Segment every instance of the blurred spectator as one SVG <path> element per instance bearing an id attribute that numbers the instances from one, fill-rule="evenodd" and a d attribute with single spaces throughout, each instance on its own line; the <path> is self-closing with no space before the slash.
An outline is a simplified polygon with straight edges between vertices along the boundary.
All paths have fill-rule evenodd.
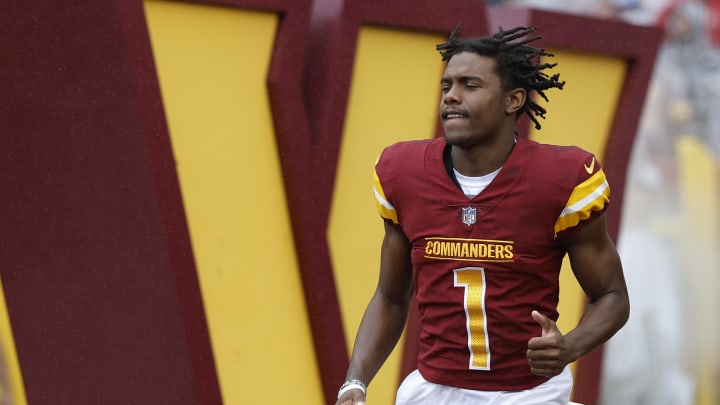
<path id="1" fill-rule="evenodd" d="M 705 0 L 708 8 L 708 29 L 711 42 L 715 48 L 720 47 L 720 0 Z"/>
<path id="2" fill-rule="evenodd" d="M 691 134 L 700 138 L 716 156 L 720 156 L 720 118 L 715 103 L 720 95 L 720 51 L 711 45 L 708 32 L 708 9 L 701 1 L 686 1 L 669 9 L 660 22 L 666 29 L 666 41 L 659 53 L 653 85 L 659 93 L 657 98 L 649 100 L 646 106 L 654 116 L 654 120 L 660 120 L 660 127 L 654 126 L 654 131 L 670 132 L 663 137 L 670 139 L 674 136 L 685 134 Z"/>
<path id="3" fill-rule="evenodd" d="M 688 213 L 679 199 L 677 141 L 683 137 L 694 137 L 702 141 L 717 157 L 720 151 L 720 117 L 714 103 L 720 96 L 720 53 L 710 45 L 708 30 L 708 15 L 706 6 L 701 1 L 683 1 L 662 12 L 658 24 L 665 27 L 666 39 L 659 52 L 634 147 L 628 174 L 622 226 L 619 234 L 618 249 L 622 257 L 632 303 L 631 318 L 627 324 L 606 346 L 601 393 L 602 404 L 651 405 L 681 405 L 694 403 L 698 382 L 693 374 L 694 360 L 703 349 L 697 347 L 701 341 L 693 331 L 694 321 L 686 315 L 703 310 L 693 306 L 695 290 L 687 287 L 702 280 L 704 273 L 718 270 L 711 268 L 688 268 L 688 254 L 682 241 L 687 236 L 682 225 Z"/>

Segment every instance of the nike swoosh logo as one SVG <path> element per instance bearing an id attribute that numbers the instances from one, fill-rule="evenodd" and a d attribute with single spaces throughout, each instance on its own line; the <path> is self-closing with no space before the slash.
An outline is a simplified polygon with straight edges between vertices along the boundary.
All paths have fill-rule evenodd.
<path id="1" fill-rule="evenodd" d="M 595 158 L 594 156 L 589 166 L 586 163 L 584 166 L 585 169 L 588 174 L 592 174 L 594 170 L 595 162 Z"/>

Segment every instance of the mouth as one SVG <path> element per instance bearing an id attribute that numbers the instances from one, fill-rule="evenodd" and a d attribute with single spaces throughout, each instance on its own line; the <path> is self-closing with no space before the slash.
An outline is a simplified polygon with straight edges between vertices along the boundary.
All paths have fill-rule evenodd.
<path id="1" fill-rule="evenodd" d="M 444 122 L 445 121 L 456 119 L 461 119 L 468 118 L 468 114 L 464 112 L 460 111 L 448 110 L 450 111 L 445 111 L 441 113 L 441 118 Z"/>

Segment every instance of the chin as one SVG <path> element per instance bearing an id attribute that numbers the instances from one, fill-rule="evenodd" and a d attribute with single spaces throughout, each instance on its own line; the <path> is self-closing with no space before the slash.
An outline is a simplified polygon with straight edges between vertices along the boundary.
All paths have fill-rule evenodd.
<path id="1" fill-rule="evenodd" d="M 462 146 L 466 144 L 470 141 L 469 137 L 461 134 L 457 134 L 449 133 L 446 132 L 444 136 L 445 139 L 448 144 L 456 146 Z"/>

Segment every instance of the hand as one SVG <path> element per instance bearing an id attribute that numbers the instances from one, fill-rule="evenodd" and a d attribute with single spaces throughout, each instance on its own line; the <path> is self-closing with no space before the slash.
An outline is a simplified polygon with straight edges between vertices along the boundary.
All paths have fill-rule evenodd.
<path id="1" fill-rule="evenodd" d="M 366 396 L 361 390 L 357 389 L 352 389 L 345 393 L 337 400 L 336 405 L 366 405 Z"/>
<path id="2" fill-rule="evenodd" d="M 565 366 L 575 360 L 572 356 L 566 344 L 565 338 L 558 328 L 555 322 L 537 311 L 532 311 L 532 317 L 542 328 L 542 333 L 540 337 L 531 338 L 528 342 L 527 358 L 533 374 L 548 377 L 552 377 L 561 373 Z"/>

